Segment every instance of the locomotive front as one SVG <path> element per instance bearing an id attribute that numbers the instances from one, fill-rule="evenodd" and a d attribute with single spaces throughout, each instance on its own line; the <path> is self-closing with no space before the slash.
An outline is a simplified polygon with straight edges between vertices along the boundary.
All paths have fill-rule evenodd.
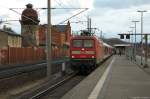
<path id="1" fill-rule="evenodd" d="M 95 39 L 92 37 L 86 36 L 88 37 L 83 36 L 79 36 L 77 37 L 72 37 L 71 41 L 70 56 L 71 65 L 72 69 L 84 72 L 90 71 L 95 67 L 96 63 L 96 56 L 95 43 Z"/>

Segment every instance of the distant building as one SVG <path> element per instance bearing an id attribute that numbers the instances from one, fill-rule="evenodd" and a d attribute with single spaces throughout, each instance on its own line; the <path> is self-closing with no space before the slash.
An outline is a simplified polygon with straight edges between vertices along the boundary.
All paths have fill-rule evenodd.
<path id="1" fill-rule="evenodd" d="M 71 29 L 70 22 L 69 22 L 65 25 L 53 25 L 52 27 L 51 34 L 52 40 L 52 44 L 55 44 L 57 46 L 68 46 L 69 44 L 71 33 Z M 39 45 L 41 46 L 45 46 L 46 44 L 46 26 L 48 25 L 40 25 L 39 28 Z"/>
<path id="2" fill-rule="evenodd" d="M 23 38 L 22 39 L 22 43 L 23 47 L 31 47 L 38 46 L 39 44 L 38 40 L 37 42 L 38 36 L 37 38 L 38 34 L 37 36 L 38 30 L 38 25 L 39 23 L 37 11 L 33 9 L 33 5 L 31 4 L 27 4 L 26 6 L 27 8 L 23 10 L 21 17 L 20 23 L 21 25 L 21 34 Z"/>
<path id="3" fill-rule="evenodd" d="M 125 54 L 126 49 L 132 45 L 130 44 L 116 44 L 112 45 L 114 46 L 116 50 L 116 54 L 119 54 L 119 52 L 122 52 L 120 53 Z"/>
<path id="4" fill-rule="evenodd" d="M 14 47 L 21 47 L 22 45 L 22 39 L 21 35 L 17 34 L 13 32 L 6 31 L 2 30 L 0 30 L 0 48 Z"/>

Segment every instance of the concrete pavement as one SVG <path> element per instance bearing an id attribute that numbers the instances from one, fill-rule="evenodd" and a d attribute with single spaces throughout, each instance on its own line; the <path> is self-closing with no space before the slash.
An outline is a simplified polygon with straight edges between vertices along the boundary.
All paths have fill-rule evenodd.
<path id="1" fill-rule="evenodd" d="M 115 56 L 116 58 L 115 62 L 114 62 L 111 70 L 108 77 L 107 76 L 107 80 L 106 80 L 101 93 L 99 93 L 99 97 L 96 99 L 150 99 L 150 75 L 148 74 L 144 71 L 138 66 L 132 62 L 128 60 L 123 56 Z"/>
<path id="2" fill-rule="evenodd" d="M 62 97 L 61 99 L 88 99 L 89 96 L 97 83 L 102 76 L 109 64 L 112 58 L 110 58 L 107 62 L 99 67 L 87 77 L 76 86 Z"/>
<path id="3" fill-rule="evenodd" d="M 150 75 L 137 65 L 129 60 L 124 56 L 117 56 L 117 55 L 113 57 L 113 61 L 114 60 L 111 64 L 106 64 L 108 65 L 105 73 L 102 74 L 102 70 L 103 69 L 99 68 L 78 85 L 65 95 L 62 99 L 150 99 Z M 101 73 L 102 75 L 102 76 L 100 75 Z"/>

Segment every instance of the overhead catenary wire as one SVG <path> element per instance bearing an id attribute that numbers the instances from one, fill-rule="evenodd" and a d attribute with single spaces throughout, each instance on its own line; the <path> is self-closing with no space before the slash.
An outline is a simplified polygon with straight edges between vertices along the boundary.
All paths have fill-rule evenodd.
<path id="1" fill-rule="evenodd" d="M 77 17 L 78 22 L 70 22 L 73 23 L 81 23 L 81 21 L 80 21 L 78 16 L 77 15 L 78 19 Z M 60 1 L 63 6 L 63 2 L 60 0 L 59 1 L 59 3 Z M 69 3 L 71 2 L 68 2 L 70 6 L 74 6 L 71 4 Z M 83 20 L 82 23 L 83 25 Z M 86 20 L 86 22 L 87 22 L 87 21 Z M 85 25 L 84 24 L 84 26 L 85 26 Z"/>
<path id="2" fill-rule="evenodd" d="M 9 10 L 14 12 L 20 15 L 21 15 L 26 18 L 34 22 L 35 23 L 39 23 L 35 21 L 31 18 L 27 16 L 23 15 L 20 13 L 14 10 L 13 9 L 15 8 L 10 8 L 0 5 L 0 7 L 2 7 Z"/>
<path id="3" fill-rule="evenodd" d="M 64 4 L 63 2 L 59 0 L 59 2 L 56 0 L 54 1 L 61 7 L 63 8 L 61 9 L 64 9 L 68 12 L 69 11 L 71 11 L 69 9 L 65 9 L 65 5 Z M 68 7 L 67 6 L 67 8 L 68 8 Z"/>
<path id="4" fill-rule="evenodd" d="M 14 19 L 12 20 L 0 20 L 0 24 L 4 23 L 3 22 L 6 24 L 11 25 L 11 23 L 5 23 L 6 22 L 11 21 L 15 21 L 13 22 L 18 21 L 20 20 Z M 1 5 L 0 6 L 2 8 L 6 8 L 4 9 L 10 10 L 8 7 Z M 13 24 L 13 26 L 17 26 L 17 27 L 21 25 Z"/>
<path id="5" fill-rule="evenodd" d="M 87 9 L 85 8 L 81 8 L 75 7 L 77 8 L 49 8 L 51 9 L 63 9 L 61 10 L 66 9 Z M 40 8 L 33 8 L 36 9 L 40 9 L 47 10 L 48 8 L 42 7 Z M 26 9 L 24 8 L 8 8 L 11 9 Z"/>
<path id="6" fill-rule="evenodd" d="M 68 2 L 70 6 L 74 6 L 69 2 Z M 86 18 L 87 18 L 87 15 L 82 15 Z M 58 1 L 63 2 L 61 0 Z M 79 16 L 77 19 L 78 21 Z"/>
<path id="7" fill-rule="evenodd" d="M 10 8 L 8 9 L 10 10 L 20 15 L 21 15 L 26 18 L 37 24 L 39 22 L 37 22 L 31 18 L 20 13 Z"/>
<path id="8" fill-rule="evenodd" d="M 63 23 L 63 21 L 58 24 L 62 24 L 70 19 L 78 15 L 83 12 L 85 12 L 83 11 L 88 9 L 89 8 L 84 8 L 84 10 L 72 16 L 65 20 L 64 21 Z M 59 0 L 61 3 L 60 3 L 56 0 L 55 1 L 56 3 L 63 8 L 64 8 L 63 3 L 63 2 Z M 81 9 L 82 9 L 82 8 L 81 7 Z M 68 10 L 67 9 L 67 11 L 68 11 Z"/>
<path id="9" fill-rule="evenodd" d="M 61 0 L 59 0 L 59 2 L 57 0 L 54 1 L 60 6 L 63 8 L 65 8 L 65 6 L 64 3 Z M 81 21 L 79 20 L 79 17 L 77 16 L 78 18 L 77 18 L 78 22 L 71 22 L 71 23 L 80 23 Z M 68 2 L 70 6 L 74 6 Z M 68 9 L 66 11 L 68 11 Z M 60 2 L 60 3 L 59 2 Z M 85 9 L 86 9 L 86 8 Z M 87 8 L 88 9 L 88 8 Z M 83 24 L 83 23 L 82 23 Z M 85 26 L 85 25 L 84 26 Z"/>
<path id="10" fill-rule="evenodd" d="M 60 3 L 56 0 L 55 1 L 56 3 L 63 8 L 64 8 L 63 3 Z"/>
<path id="11" fill-rule="evenodd" d="M 18 20 L 0 20 L 0 23 L 4 22 L 15 21 L 20 21 Z"/>
<path id="12" fill-rule="evenodd" d="M 84 9 L 84 10 L 79 12 L 79 13 L 76 14 L 63 21 L 58 24 L 61 24 L 74 17 L 78 15 L 87 10 L 89 9 L 87 8 L 59 8 L 62 9 Z M 12 9 L 18 9 L 16 8 L 10 8 L 8 9 L 18 14 L 23 16 L 24 17 L 34 22 L 35 23 L 39 23 L 30 18 L 24 15 L 23 15 L 20 13 Z M 45 8 L 44 7 L 44 9 L 45 9 Z"/>
<path id="13" fill-rule="evenodd" d="M 20 20 L 0 20 L 0 26 L 2 24 L 6 24 L 10 25 L 12 24 L 8 22 L 13 21 L 15 21 L 13 22 L 18 21 Z"/>
<path id="14" fill-rule="evenodd" d="M 75 6 L 73 5 L 69 2 L 66 3 L 70 6 Z M 62 0 L 58 0 L 61 2 L 62 4 Z M 72 0 L 70 0 L 70 1 L 71 1 Z"/>
<path id="15" fill-rule="evenodd" d="M 78 15 L 87 10 L 89 9 L 87 8 L 50 8 L 53 9 L 85 9 L 76 14 L 61 22 L 58 24 L 62 24 L 72 18 Z M 14 10 L 15 9 L 26 9 L 24 8 L 13 8 L 3 7 L 6 8 L 20 15 L 21 15 L 26 18 L 34 22 L 35 23 L 39 23 L 35 21 L 27 16 L 23 15 L 20 13 Z M 49 9 L 47 8 L 34 8 L 37 9 Z"/>
<path id="16" fill-rule="evenodd" d="M 59 2 L 56 0 L 55 1 L 56 3 L 63 8 L 65 8 L 65 4 L 60 0 L 59 1 Z M 67 8 L 66 11 L 69 11 Z M 67 7 L 68 9 L 68 6 Z M 71 5 L 71 7 L 72 7 L 72 6 Z"/>
<path id="17" fill-rule="evenodd" d="M 59 23 L 60 24 L 62 24 L 72 18 L 82 13 L 83 12 L 84 12 L 89 9 L 87 8 L 83 10 L 76 14 L 75 14 L 67 19 Z"/>

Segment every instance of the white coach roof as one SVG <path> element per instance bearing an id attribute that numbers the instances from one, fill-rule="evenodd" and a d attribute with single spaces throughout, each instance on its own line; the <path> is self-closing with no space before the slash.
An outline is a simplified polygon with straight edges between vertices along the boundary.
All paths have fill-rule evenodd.
<path id="1" fill-rule="evenodd" d="M 107 47 L 114 48 L 112 46 L 108 44 L 103 42 L 103 45 Z"/>
<path id="2" fill-rule="evenodd" d="M 115 44 L 114 47 L 124 47 L 131 46 L 131 44 Z"/>

